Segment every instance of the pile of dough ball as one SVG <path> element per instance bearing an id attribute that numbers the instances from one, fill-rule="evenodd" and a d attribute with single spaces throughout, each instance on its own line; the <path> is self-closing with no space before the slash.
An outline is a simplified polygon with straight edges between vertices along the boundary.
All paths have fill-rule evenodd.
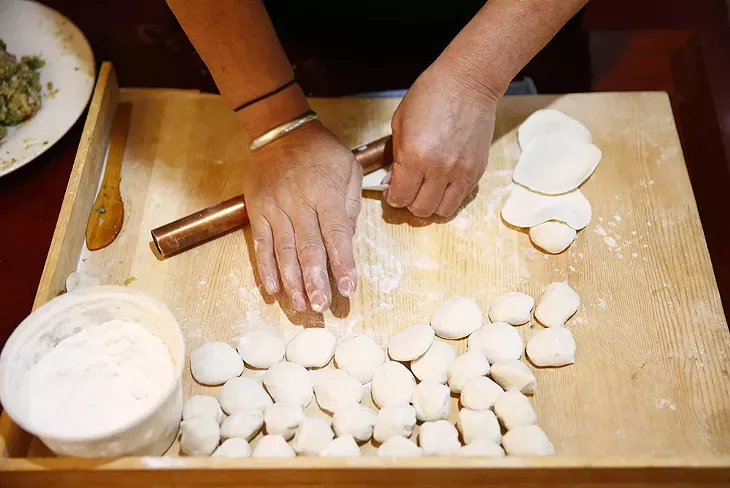
<path id="1" fill-rule="evenodd" d="M 530 115 L 518 128 L 518 141 L 522 151 L 513 174 L 514 186 L 500 214 L 506 223 L 521 228 L 528 228 L 531 241 L 538 247 L 551 254 L 558 254 L 567 249 L 575 239 L 578 231 L 587 226 L 591 219 L 592 210 L 590 204 L 579 188 L 594 172 L 602 156 L 601 150 L 591 143 L 591 133 L 578 121 L 555 109 L 541 109 Z"/>
<path id="2" fill-rule="evenodd" d="M 390 337 L 386 352 L 368 335 L 355 336 L 338 344 L 333 333 L 323 328 L 305 328 L 286 343 L 283 334 L 271 325 L 257 324 L 247 328 L 236 349 L 224 342 L 208 342 L 191 354 L 191 370 L 196 381 L 205 385 L 222 385 L 218 396 L 195 395 L 185 400 L 179 447 L 184 454 L 196 456 L 257 457 L 325 456 L 346 457 L 362 455 L 361 445 L 374 440 L 379 457 L 443 456 L 530 456 L 554 454 L 554 447 L 540 427 L 528 396 L 536 393 L 536 378 L 529 366 L 520 360 L 524 352 L 537 367 L 558 367 L 574 363 L 576 345 L 565 323 L 577 310 L 581 300 L 566 282 L 550 283 L 535 307 L 535 299 L 520 292 L 506 293 L 494 299 L 486 319 L 474 298 L 458 297 L 442 303 L 434 313 L 430 324 L 414 325 Z M 544 327 L 525 344 L 516 328 L 531 321 L 534 308 L 534 317 Z M 438 339 L 455 340 L 468 338 L 468 350 L 459 356 L 451 344 Z M 261 376 L 241 376 L 245 364 L 263 370 Z M 452 417 L 452 396 L 458 397 L 459 413 Z"/>

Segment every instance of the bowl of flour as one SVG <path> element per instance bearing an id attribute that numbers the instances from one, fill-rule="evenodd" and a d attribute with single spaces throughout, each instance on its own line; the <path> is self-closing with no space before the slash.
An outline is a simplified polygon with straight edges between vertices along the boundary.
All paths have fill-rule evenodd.
<path id="1" fill-rule="evenodd" d="M 59 296 L 33 312 L 14 331 L 0 354 L 0 401 L 11 418 L 23 429 L 36 436 L 58 455 L 84 457 L 104 457 L 162 455 L 177 436 L 182 410 L 182 374 L 185 356 L 183 336 L 173 315 L 162 302 L 143 292 L 129 288 L 112 286 L 95 286 L 81 289 Z"/>

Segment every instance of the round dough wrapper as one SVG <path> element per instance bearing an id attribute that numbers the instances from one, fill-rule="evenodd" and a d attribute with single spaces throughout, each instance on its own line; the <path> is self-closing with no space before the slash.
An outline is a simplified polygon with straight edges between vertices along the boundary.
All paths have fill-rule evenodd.
<path id="1" fill-rule="evenodd" d="M 521 228 L 530 228 L 550 220 L 558 220 L 566 223 L 575 230 L 581 230 L 590 223 L 592 216 L 592 209 L 590 203 L 579 189 L 560 195 L 545 195 L 533 192 L 519 185 L 511 185 L 511 191 L 500 213 L 504 221 L 513 226 Z"/>
<path id="2" fill-rule="evenodd" d="M 524 150 L 530 142 L 539 137 L 553 137 L 573 139 L 587 143 L 591 143 L 592 139 L 590 131 L 580 122 L 558 110 L 549 109 L 540 109 L 532 113 L 518 128 L 518 140 L 520 147 Z"/>

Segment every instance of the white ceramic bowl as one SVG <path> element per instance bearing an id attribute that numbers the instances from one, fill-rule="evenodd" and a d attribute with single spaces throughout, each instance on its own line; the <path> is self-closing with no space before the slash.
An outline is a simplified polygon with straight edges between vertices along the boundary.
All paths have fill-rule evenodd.
<path id="1" fill-rule="evenodd" d="M 107 457 L 151 455 L 161 455 L 167 450 L 177 435 L 182 413 L 182 375 L 185 358 L 183 335 L 173 315 L 162 302 L 143 292 L 128 288 L 112 286 L 95 286 L 79 289 L 56 298 L 33 312 L 14 331 L 0 354 L 0 401 L 11 418 L 22 428 L 37 437 L 58 455 L 85 457 Z M 69 436 L 38 428 L 28 416 L 28 406 L 31 401 L 28 377 L 33 365 L 63 339 L 82 330 L 100 325 L 111 320 L 122 320 L 139 323 L 160 339 L 169 350 L 173 364 L 173 379 L 167 390 L 159 391 L 159 398 L 147 411 L 116 429 L 93 436 Z"/>

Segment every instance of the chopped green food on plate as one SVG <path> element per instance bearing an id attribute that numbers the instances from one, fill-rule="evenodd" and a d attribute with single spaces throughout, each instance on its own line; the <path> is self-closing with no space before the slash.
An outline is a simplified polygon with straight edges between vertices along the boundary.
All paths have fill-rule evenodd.
<path id="1" fill-rule="evenodd" d="M 22 56 L 19 62 L 16 56 L 8 52 L 6 44 L 0 38 L 0 141 L 4 138 L 7 133 L 6 126 L 16 125 L 32 117 L 41 108 L 41 94 L 40 69 L 45 65 L 45 61 L 39 56 Z"/>

